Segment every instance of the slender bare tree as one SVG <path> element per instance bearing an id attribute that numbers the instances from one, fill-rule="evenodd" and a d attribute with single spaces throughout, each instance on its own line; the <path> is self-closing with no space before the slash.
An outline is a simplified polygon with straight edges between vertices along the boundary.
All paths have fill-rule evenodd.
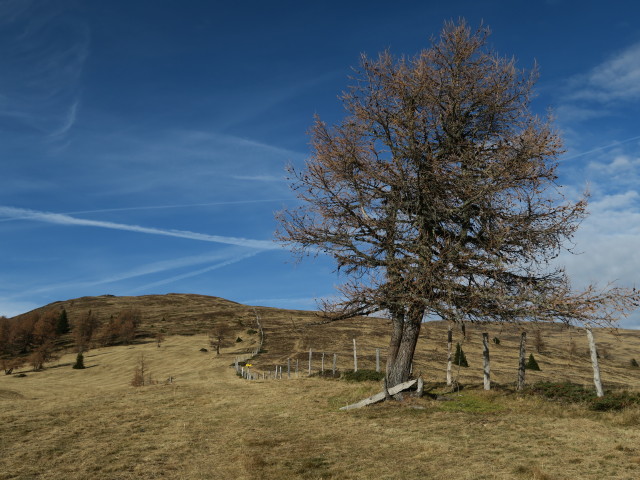
<path id="1" fill-rule="evenodd" d="M 563 145 L 549 118 L 541 119 L 530 111 L 529 102 L 537 71 L 526 73 L 517 69 L 514 60 L 497 55 L 487 47 L 488 28 L 472 31 L 464 21 L 446 23 L 440 37 L 433 40 L 431 47 L 410 58 L 395 58 L 386 51 L 375 60 L 363 55 L 352 85 L 342 98 L 348 116 L 332 128 L 317 118 L 310 132 L 312 153 L 303 170 L 290 169 L 290 180 L 302 203 L 299 208 L 280 212 L 277 236 L 299 254 L 324 252 L 334 258 L 338 269 L 350 277 L 340 288 L 344 300 L 323 306 L 333 319 L 378 311 L 387 311 L 393 322 L 387 361 L 388 388 L 407 380 L 423 318 L 428 316 L 456 322 L 518 320 L 612 322 L 639 300 L 637 292 L 614 287 L 599 291 L 593 287 L 574 294 L 563 270 L 548 264 L 564 247 L 586 214 L 586 195 L 574 203 L 565 198 L 557 182 L 556 170 Z"/>

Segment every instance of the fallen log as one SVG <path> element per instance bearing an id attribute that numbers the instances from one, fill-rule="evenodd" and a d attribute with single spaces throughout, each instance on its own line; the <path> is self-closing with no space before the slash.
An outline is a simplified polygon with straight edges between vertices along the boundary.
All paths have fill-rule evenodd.
<path id="1" fill-rule="evenodd" d="M 348 405 L 340 408 L 340 410 L 347 410 L 359 408 L 377 403 L 383 401 L 385 398 L 385 392 L 383 391 L 353 404 Z M 417 380 L 411 380 L 406 382 L 405 382 L 388 389 L 388 393 L 391 395 L 395 395 L 410 388 L 416 384 Z"/>

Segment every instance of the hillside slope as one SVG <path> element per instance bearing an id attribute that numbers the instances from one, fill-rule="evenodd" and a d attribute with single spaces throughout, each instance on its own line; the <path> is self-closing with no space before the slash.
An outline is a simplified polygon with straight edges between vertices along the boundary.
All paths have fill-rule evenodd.
<path id="1" fill-rule="evenodd" d="M 242 355 L 255 351 L 259 344 L 258 318 L 263 329 L 264 337 L 262 352 L 251 362 L 259 372 L 273 371 L 276 366 L 287 368 L 287 361 L 293 372 L 297 363 L 299 372 L 309 372 L 309 349 L 312 353 L 312 371 L 331 368 L 336 353 L 338 370 L 353 369 L 353 339 L 356 341 L 359 369 L 376 369 L 376 349 L 380 349 L 381 365 L 383 370 L 390 331 L 389 321 L 381 318 L 358 318 L 326 324 L 318 324 L 321 319 L 315 312 L 248 306 L 217 297 L 185 294 L 116 297 L 112 296 L 86 297 L 53 303 L 38 310 L 66 308 L 71 324 L 90 310 L 103 322 L 125 309 L 139 309 L 142 316 L 141 341 L 162 331 L 166 336 L 207 334 L 216 325 L 223 324 L 229 330 L 222 351 L 234 350 Z M 541 372 L 528 372 L 529 381 L 546 380 L 592 384 L 592 373 L 584 329 L 559 325 L 491 325 L 473 324 L 466 327 L 466 338 L 457 326 L 454 330 L 454 345 L 459 342 L 465 351 L 470 367 L 456 369 L 454 375 L 460 383 L 482 383 L 482 332 L 488 332 L 490 339 L 498 338 L 500 344 L 491 343 L 492 380 L 500 384 L 512 384 L 516 381 L 520 333 L 523 329 L 529 332 L 527 354 L 533 352 L 541 368 Z M 630 368 L 631 359 L 640 360 L 640 331 L 616 330 L 595 329 L 599 349 L 603 383 L 610 388 L 640 388 L 640 369 Z M 414 372 L 422 374 L 427 382 L 442 382 L 445 378 L 447 325 L 443 322 L 427 322 L 423 326 L 415 357 Z M 535 339 L 536 329 L 544 345 L 537 351 Z"/>

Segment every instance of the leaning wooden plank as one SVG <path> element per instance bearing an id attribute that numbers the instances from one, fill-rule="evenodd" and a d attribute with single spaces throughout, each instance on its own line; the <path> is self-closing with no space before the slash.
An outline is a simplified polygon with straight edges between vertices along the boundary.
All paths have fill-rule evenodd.
<path id="1" fill-rule="evenodd" d="M 359 408 L 380 402 L 385 399 L 385 392 L 381 392 L 362 400 L 356 403 L 349 405 L 340 408 L 340 410 L 347 410 Z M 388 389 L 390 395 L 394 395 L 410 388 L 415 384 L 416 384 L 417 380 L 411 380 L 406 382 L 405 382 Z"/>

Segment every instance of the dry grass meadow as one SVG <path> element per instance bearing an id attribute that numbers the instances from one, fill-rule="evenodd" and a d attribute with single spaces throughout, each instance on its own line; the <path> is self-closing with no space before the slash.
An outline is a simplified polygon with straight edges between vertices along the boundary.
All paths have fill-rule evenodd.
<path id="1" fill-rule="evenodd" d="M 331 325 L 307 326 L 313 314 L 258 308 L 265 332 L 264 352 L 252 361 L 255 372 L 272 370 L 274 365 L 285 365 L 283 380 L 248 381 L 238 377 L 231 365 L 236 357 L 255 347 L 258 335 L 248 333 L 255 325 L 255 310 L 216 298 L 218 313 L 192 320 L 193 333 L 164 310 L 145 320 L 144 328 L 151 334 L 163 318 L 168 334 L 161 346 L 143 339 L 135 345 L 92 349 L 85 355 L 85 371 L 70 368 L 76 355 L 70 352 L 37 373 L 23 368 L 24 377 L 0 376 L 0 479 L 205 479 L 226 478 L 249 479 L 362 479 L 366 478 L 443 479 L 640 479 L 640 408 L 614 412 L 595 412 L 580 404 L 565 405 L 530 396 L 520 396 L 503 387 L 486 393 L 479 389 L 482 383 L 480 345 L 482 326 L 467 329 L 467 341 L 456 330 L 454 341 L 461 341 L 471 367 L 459 373 L 458 379 L 466 388 L 448 395 L 451 401 L 412 398 L 346 412 L 338 408 L 380 390 L 378 382 L 351 383 L 341 380 L 306 376 L 309 346 L 314 352 L 313 371 L 320 369 L 320 352 L 326 351 L 326 368 L 330 368 L 330 354 L 337 351 L 339 369 L 352 368 L 352 338 L 358 342 L 360 368 L 375 368 L 375 348 L 385 348 L 387 335 L 385 320 L 362 319 Z M 545 380 L 592 382 L 583 331 L 549 326 L 544 329 L 545 349 L 536 357 L 543 371 L 528 374 L 528 381 Z M 596 339 L 603 350 L 601 367 L 605 387 L 640 389 L 640 370 L 627 368 L 630 357 L 640 358 L 640 334 L 627 331 L 612 333 L 596 331 Z M 417 353 L 415 371 L 421 373 L 431 391 L 443 393 L 446 325 L 426 324 Z M 518 329 L 490 327 L 490 336 L 500 338 L 500 345 L 491 344 L 492 378 L 506 388 L 516 379 Z M 203 330 L 207 321 L 226 321 L 235 327 L 234 335 L 244 341 L 230 344 L 216 357 Z M 137 388 L 130 386 L 133 370 L 142 353 L 156 384 Z M 300 375 L 286 379 L 286 358 L 299 359 Z"/>

